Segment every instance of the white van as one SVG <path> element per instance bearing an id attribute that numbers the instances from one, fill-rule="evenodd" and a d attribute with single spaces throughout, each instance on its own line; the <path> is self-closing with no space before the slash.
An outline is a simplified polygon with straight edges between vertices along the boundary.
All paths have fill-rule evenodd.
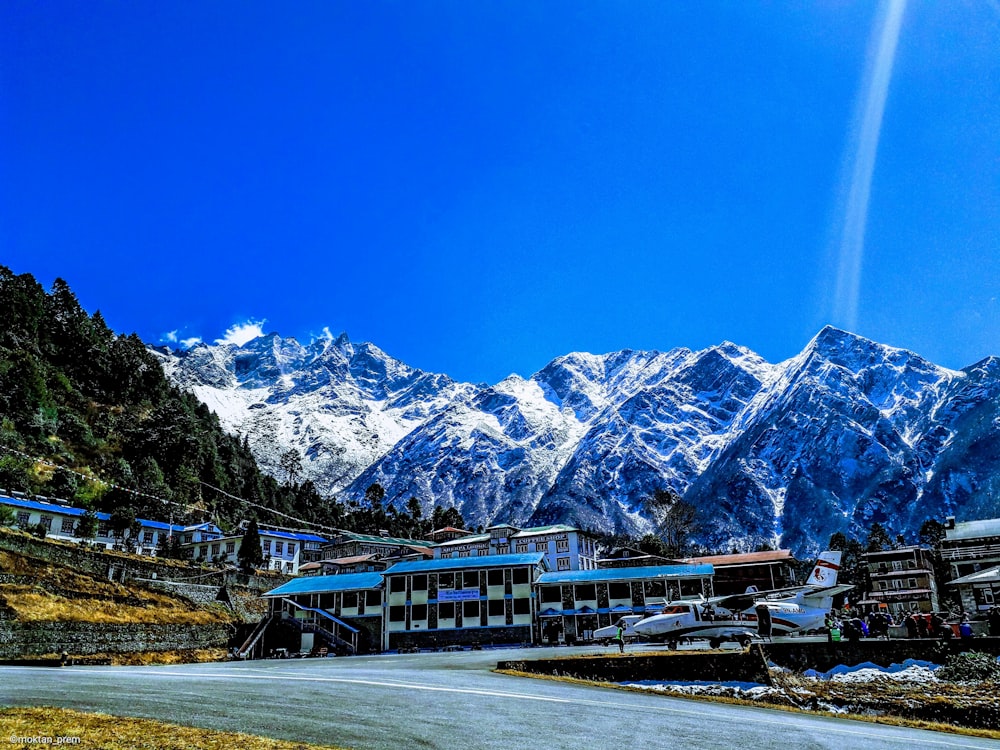
<path id="1" fill-rule="evenodd" d="M 644 615 L 626 615 L 621 618 L 613 625 L 597 629 L 593 633 L 593 640 L 598 642 L 602 645 L 607 645 L 616 638 L 619 625 L 623 628 L 623 636 L 626 641 L 639 639 L 639 635 L 634 629 L 634 624 L 640 620 L 643 619 Z"/>

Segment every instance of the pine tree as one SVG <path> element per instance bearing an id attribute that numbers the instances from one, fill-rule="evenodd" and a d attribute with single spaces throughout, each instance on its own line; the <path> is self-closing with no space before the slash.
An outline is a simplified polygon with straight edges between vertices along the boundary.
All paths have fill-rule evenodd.
<path id="1" fill-rule="evenodd" d="M 250 573 L 262 564 L 264 559 L 258 524 L 256 519 L 252 519 L 242 539 L 240 548 L 237 556 L 240 567 L 246 572 Z"/>

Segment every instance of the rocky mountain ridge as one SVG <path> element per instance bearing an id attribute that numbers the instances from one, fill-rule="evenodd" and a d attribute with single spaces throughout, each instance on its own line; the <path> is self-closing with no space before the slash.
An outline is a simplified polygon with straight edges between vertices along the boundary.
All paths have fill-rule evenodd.
<path id="1" fill-rule="evenodd" d="M 463 383 L 408 367 L 371 344 L 353 344 L 343 335 L 303 345 L 272 333 L 245 344 L 199 345 L 186 352 L 157 350 L 168 376 L 216 410 L 224 427 L 245 436 L 263 468 L 281 479 L 280 455 L 294 446 L 304 457 L 303 476 L 342 499 L 361 497 L 372 482 L 379 482 L 398 506 L 414 495 L 426 504 L 456 505 L 471 524 L 566 522 L 597 530 L 642 533 L 655 527 L 648 499 L 657 488 L 668 488 L 699 509 L 699 541 L 711 549 L 752 549 L 762 544 L 780 544 L 806 555 L 822 547 L 835 530 L 862 536 L 874 520 L 911 539 L 926 518 L 990 516 L 1000 511 L 1000 361 L 993 357 L 959 371 L 943 369 L 915 355 L 827 326 L 796 357 L 776 365 L 729 341 L 703 350 L 623 351 L 602 355 L 575 353 L 558 358 L 528 379 L 513 375 L 494 385 Z"/>

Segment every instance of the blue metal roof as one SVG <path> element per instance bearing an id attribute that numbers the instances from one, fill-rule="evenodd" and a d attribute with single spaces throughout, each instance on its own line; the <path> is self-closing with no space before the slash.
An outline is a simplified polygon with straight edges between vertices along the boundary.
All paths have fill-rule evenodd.
<path id="1" fill-rule="evenodd" d="M 383 572 L 386 575 L 409 573 L 421 573 L 478 568 L 523 566 L 540 564 L 544 557 L 544 553 L 522 553 L 518 554 L 480 556 L 464 558 L 453 558 L 399 562 Z"/>
<path id="2" fill-rule="evenodd" d="M 539 584 L 585 583 L 620 581 L 670 579 L 710 576 L 714 575 L 714 567 L 710 564 L 690 564 L 686 565 L 652 566 L 628 568 L 609 568 L 589 570 L 579 570 L 548 572 L 541 575 L 537 582 Z"/>
<path id="3" fill-rule="evenodd" d="M 54 503 L 46 503 L 34 500 L 0 496 L 0 504 L 32 510 L 76 517 L 81 517 L 86 513 L 85 509 L 62 505 Z M 146 519 L 136 519 L 145 528 L 167 530 L 171 528 L 170 524 Z M 109 521 L 111 517 L 109 513 L 97 512 L 94 514 L 98 520 Z M 174 524 L 173 530 L 178 533 L 182 532 L 182 527 Z"/>
<path id="4" fill-rule="evenodd" d="M 276 597 L 300 594 L 325 593 L 355 590 L 374 589 L 382 584 L 382 574 L 373 572 L 363 573 L 314 576 L 296 578 L 262 595 L 266 597 Z"/>
<path id="5" fill-rule="evenodd" d="M 329 542 L 326 538 L 307 533 L 301 533 L 264 529 L 260 529 L 259 533 L 261 537 L 267 536 L 275 538 L 293 539 L 300 541 L 310 541 Z"/>

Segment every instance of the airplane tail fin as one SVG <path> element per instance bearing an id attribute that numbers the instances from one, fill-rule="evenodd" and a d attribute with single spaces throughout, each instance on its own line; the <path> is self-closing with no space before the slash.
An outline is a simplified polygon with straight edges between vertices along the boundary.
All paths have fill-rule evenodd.
<path id="1" fill-rule="evenodd" d="M 841 551 L 826 550 L 820 554 L 805 585 L 821 588 L 830 588 L 836 586 L 842 555 Z"/>

